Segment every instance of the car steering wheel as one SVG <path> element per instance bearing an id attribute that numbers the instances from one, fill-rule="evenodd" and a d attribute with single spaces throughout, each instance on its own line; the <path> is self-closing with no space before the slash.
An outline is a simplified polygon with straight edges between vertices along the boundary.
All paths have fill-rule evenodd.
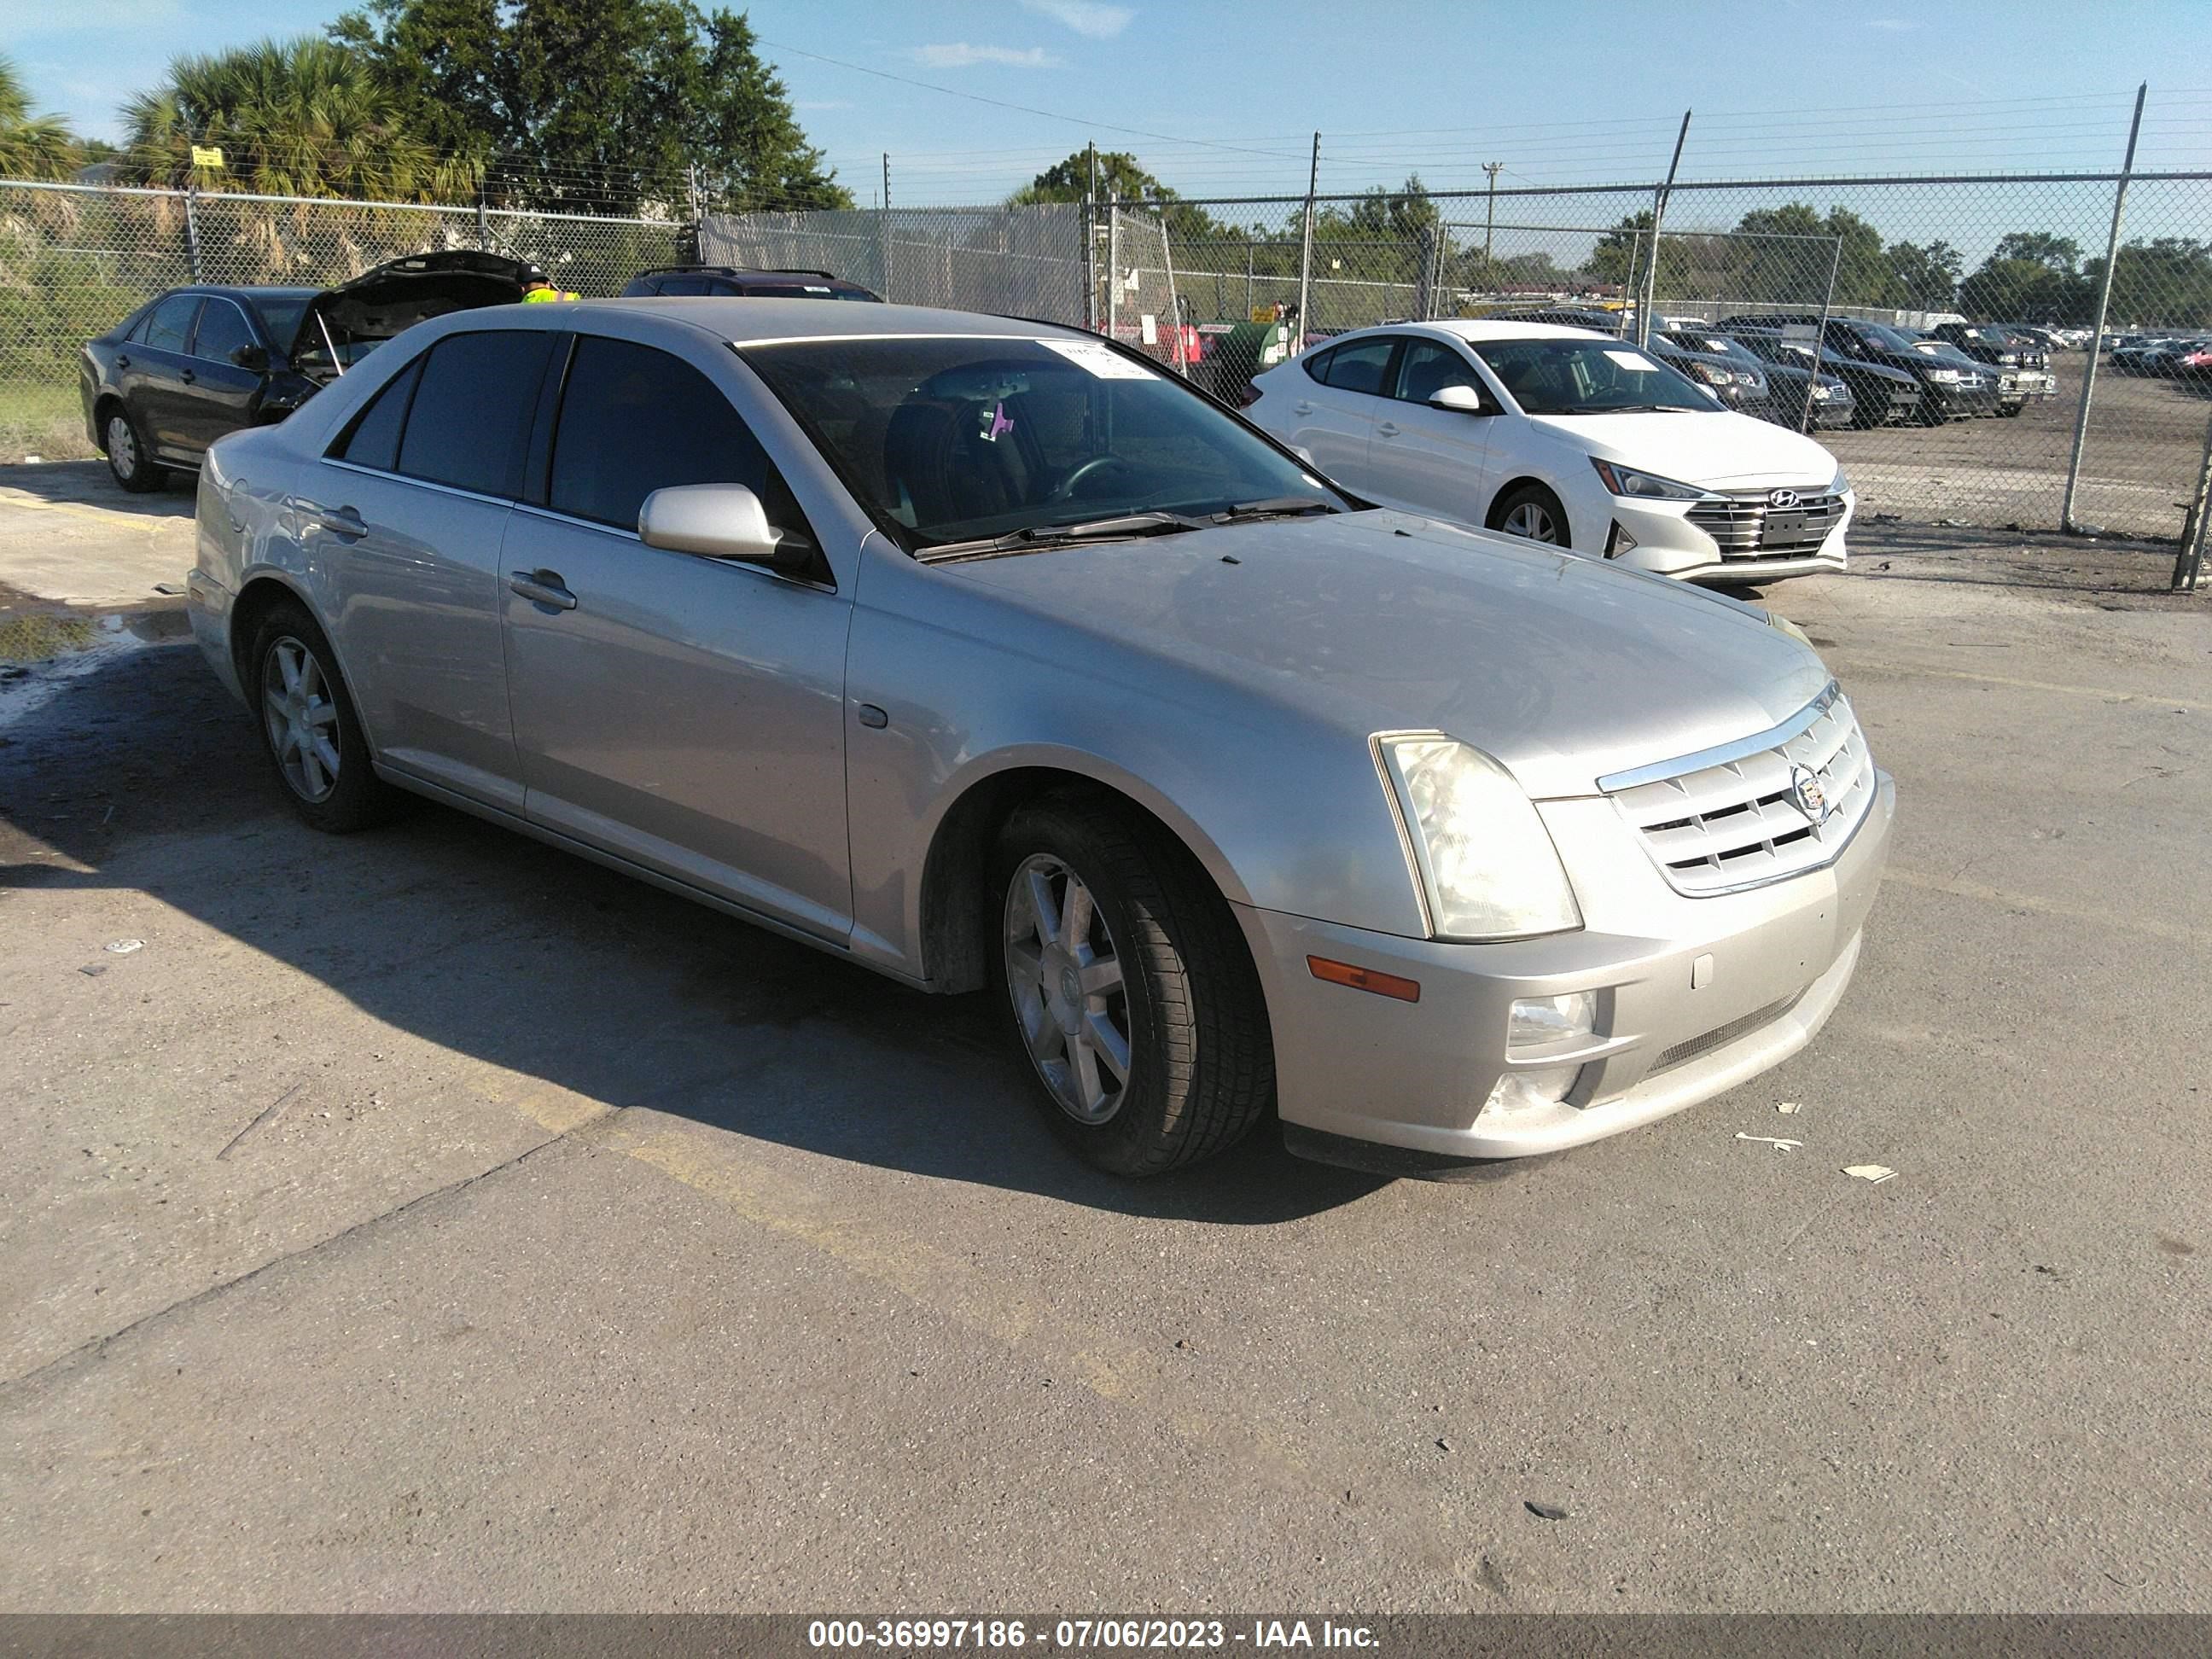
<path id="1" fill-rule="evenodd" d="M 1122 458 L 1109 453 L 1094 457 L 1079 465 L 1048 493 L 1048 501 L 1057 502 L 1072 499 L 1077 486 L 1088 477 L 1105 468 L 1115 466 L 1126 467 L 1131 465 Z"/>

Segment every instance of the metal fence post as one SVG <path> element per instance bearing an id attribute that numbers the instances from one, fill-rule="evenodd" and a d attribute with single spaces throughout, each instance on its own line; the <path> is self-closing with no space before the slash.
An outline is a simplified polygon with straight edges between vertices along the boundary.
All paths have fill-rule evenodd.
<path id="1" fill-rule="evenodd" d="M 1675 179 L 1692 112 L 1686 109 L 1665 181 L 1655 194 L 1651 255 L 1645 267 L 1643 293 L 1638 305 L 1636 343 L 1640 347 L 1648 345 L 1651 312 L 1656 303 L 1656 276 L 1662 249 L 1661 235 L 1664 212 Z"/>
<path id="2" fill-rule="evenodd" d="M 1825 348 L 1826 325 L 1830 318 L 1840 259 L 1841 235 L 1833 238 L 1831 268 L 1822 305 L 1819 330 L 1813 345 L 1813 356 L 1809 366 L 1804 404 L 1801 420 L 1801 434 L 1809 431 L 1815 390 L 1820 372 L 1820 357 Z"/>
<path id="3" fill-rule="evenodd" d="M 479 251 L 489 252 L 491 248 L 485 192 L 481 180 L 476 194 L 476 222 Z"/>
<path id="4" fill-rule="evenodd" d="M 2212 534 L 2212 421 L 2208 421 L 2205 447 L 2170 586 L 2173 592 L 2195 592 L 2202 569 L 2209 534 Z"/>
<path id="5" fill-rule="evenodd" d="M 197 225 L 196 205 L 198 193 L 197 184 L 187 185 L 185 198 L 185 237 L 187 262 L 191 280 L 197 284 L 204 280 L 200 247 Z"/>
<path id="6" fill-rule="evenodd" d="M 890 183 L 888 152 L 882 155 L 883 181 L 881 210 L 878 219 L 878 291 L 885 301 L 893 301 L 893 266 L 890 216 Z"/>
<path id="7" fill-rule="evenodd" d="M 1308 308 L 1310 295 L 1317 185 L 1318 156 L 1321 136 L 1317 131 L 1313 137 L 1309 187 L 1304 204 L 1301 259 L 1297 325 L 1297 337 L 1291 352 L 1294 356 L 1303 349 L 1304 337 L 1310 328 Z"/>
<path id="8" fill-rule="evenodd" d="M 2069 533 L 2087 533 L 2087 528 L 2075 521 L 2074 507 L 2086 443 L 2086 434 L 2114 279 L 2125 200 L 2134 162 L 2148 82 L 2139 84 L 2123 166 L 2116 187 L 2107 246 L 2077 411 L 2069 467 L 2062 501 L 2061 529 Z"/>
<path id="9" fill-rule="evenodd" d="M 1088 331 L 1097 332 L 1098 313 L 1097 222 L 1098 185 L 1096 141 L 1087 143 L 1088 181 L 1084 206 L 1084 265 L 1086 283 L 1083 324 Z"/>
<path id="10" fill-rule="evenodd" d="M 1108 221 L 1108 301 L 1106 333 L 1109 338 L 1118 337 L 1118 313 L 1121 285 L 1119 261 L 1118 227 L 1121 215 L 1117 198 L 1109 198 L 1107 205 Z"/>
<path id="11" fill-rule="evenodd" d="M 1176 283 L 1170 229 L 1164 209 L 1161 209 L 1160 217 L 1163 242 L 1164 269 L 1169 301 L 1169 320 L 1175 335 L 1175 361 L 1178 372 L 1188 379 L 1190 374 L 1184 347 L 1181 309 Z"/>

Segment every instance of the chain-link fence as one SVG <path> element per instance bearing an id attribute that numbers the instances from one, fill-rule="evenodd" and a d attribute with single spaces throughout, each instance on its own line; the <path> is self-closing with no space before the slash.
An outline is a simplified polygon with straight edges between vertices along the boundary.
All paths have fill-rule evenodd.
<path id="1" fill-rule="evenodd" d="M 1342 329 L 1405 319 L 1587 313 L 1674 359 L 1718 359 L 1767 389 L 1766 417 L 1815 428 L 1858 484 L 1863 514 L 2037 529 L 2094 526 L 2131 534 L 2176 535 L 2202 467 L 2212 378 L 2212 173 L 1686 182 L 1673 186 L 1519 188 L 1489 192 L 935 208 L 708 216 L 694 228 L 667 222 L 0 182 L 0 459 L 85 453 L 74 367 L 77 345 L 163 289 L 191 281 L 324 283 L 426 246 L 489 246 L 538 258 L 580 294 L 610 295 L 638 270 L 697 252 L 714 264 L 827 270 L 902 302 L 1027 316 L 1107 332 L 1211 385 L 1208 356 L 1233 326 L 1262 314 L 1287 320 L 1291 349 Z M 1809 409 L 1814 387 L 1840 388 Z"/>
<path id="2" fill-rule="evenodd" d="M 637 270 L 684 257 L 690 228 L 664 221 L 0 181 L 0 461 L 89 453 L 78 390 L 77 349 L 165 289 L 191 283 L 318 286 L 337 283 L 395 257 L 433 248 L 487 248 L 538 261 L 562 287 L 586 295 L 613 295 Z"/>

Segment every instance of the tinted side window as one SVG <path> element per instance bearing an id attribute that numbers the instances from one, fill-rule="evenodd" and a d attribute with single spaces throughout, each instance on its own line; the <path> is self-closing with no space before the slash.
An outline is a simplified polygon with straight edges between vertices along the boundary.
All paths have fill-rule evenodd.
<path id="1" fill-rule="evenodd" d="M 1385 369 L 1398 342 L 1395 337 L 1384 337 L 1343 345 L 1334 351 L 1327 369 L 1327 384 L 1334 389 L 1373 395 L 1381 394 Z"/>
<path id="2" fill-rule="evenodd" d="M 1474 369 L 1456 350 L 1440 343 L 1415 340 L 1408 343 L 1397 373 L 1395 396 L 1401 400 L 1425 404 L 1446 386 L 1464 386 L 1480 391 L 1480 383 Z"/>
<path id="3" fill-rule="evenodd" d="M 195 313 L 201 302 L 198 295 L 175 295 L 162 301 L 155 307 L 138 337 L 149 347 L 183 353 Z"/>
<path id="4" fill-rule="evenodd" d="M 196 357 L 228 362 L 234 351 L 242 347 L 259 344 L 247 319 L 236 305 L 225 299 L 209 297 L 201 313 L 192 349 Z"/>
<path id="5" fill-rule="evenodd" d="M 709 483 L 743 483 L 761 496 L 772 526 L 803 531 L 804 520 L 767 456 L 722 392 L 699 370 L 667 352 L 626 342 L 587 336 L 578 339 L 565 386 L 551 464 L 549 506 L 559 512 L 635 531 L 645 497 L 659 488 Z"/>
<path id="6" fill-rule="evenodd" d="M 1310 378 L 1327 385 L 1330 362 L 1335 355 L 1334 349 L 1318 352 L 1308 352 L 1300 360 Z"/>
<path id="7" fill-rule="evenodd" d="M 486 331 L 459 334 L 436 343 L 427 355 L 399 449 L 397 470 L 404 475 L 490 495 L 516 495 L 529 426 L 553 335 L 543 331 Z"/>
<path id="8" fill-rule="evenodd" d="M 691 296 L 702 295 L 713 291 L 707 278 L 695 276 L 672 276 L 656 279 L 653 291 L 663 296 Z"/>
<path id="9" fill-rule="evenodd" d="M 392 471 L 396 465 L 403 427 L 415 386 L 422 372 L 422 360 L 418 357 L 373 398 L 368 407 L 356 416 L 349 430 L 330 452 L 331 457 L 381 471 Z"/>

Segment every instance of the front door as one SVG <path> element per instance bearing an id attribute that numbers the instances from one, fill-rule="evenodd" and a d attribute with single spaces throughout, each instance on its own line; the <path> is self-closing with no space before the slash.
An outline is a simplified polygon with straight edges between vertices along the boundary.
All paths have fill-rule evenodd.
<path id="1" fill-rule="evenodd" d="M 503 562 L 506 653 L 528 815 L 534 823 L 829 940 L 848 939 L 852 902 L 845 814 L 842 680 L 851 597 L 819 580 L 646 546 L 635 532 L 643 499 L 655 489 L 699 483 L 742 483 L 759 494 L 777 528 L 805 532 L 797 505 L 731 403 L 699 370 L 668 352 L 625 341 L 581 334 L 568 365 L 542 507 L 519 507 L 506 530 Z"/>
<path id="2" fill-rule="evenodd" d="M 1391 380 L 1391 399 L 1379 410 L 1367 460 L 1368 493 L 1384 502 L 1466 522 L 1479 523 L 1491 493 L 1492 481 L 1487 462 L 1497 406 L 1471 363 L 1455 349 L 1440 341 L 1408 340 Z M 1427 401 L 1445 386 L 1468 386 L 1483 398 L 1487 414 L 1432 408 Z"/>

